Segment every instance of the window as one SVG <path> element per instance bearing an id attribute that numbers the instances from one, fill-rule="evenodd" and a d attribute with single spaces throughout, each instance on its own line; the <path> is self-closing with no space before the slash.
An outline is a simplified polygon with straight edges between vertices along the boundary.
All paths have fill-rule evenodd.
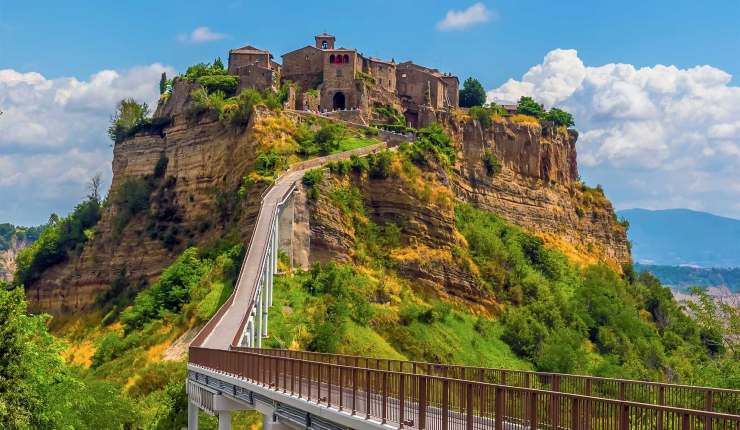
<path id="1" fill-rule="evenodd" d="M 343 57 L 343 63 L 349 63 L 349 57 L 346 53 Z"/>
<path id="2" fill-rule="evenodd" d="M 402 78 L 406 78 L 407 76 L 405 73 L 401 75 Z"/>
<path id="3" fill-rule="evenodd" d="M 333 64 L 335 61 L 335 57 L 332 53 L 332 55 L 330 55 L 329 60 L 330 64 Z"/>
<path id="4" fill-rule="evenodd" d="M 342 71 L 341 69 L 337 69 L 336 72 L 336 76 L 338 77 L 342 77 Z"/>
<path id="5" fill-rule="evenodd" d="M 322 41 L 321 45 L 322 47 L 322 49 L 328 49 L 328 42 L 326 41 Z"/>

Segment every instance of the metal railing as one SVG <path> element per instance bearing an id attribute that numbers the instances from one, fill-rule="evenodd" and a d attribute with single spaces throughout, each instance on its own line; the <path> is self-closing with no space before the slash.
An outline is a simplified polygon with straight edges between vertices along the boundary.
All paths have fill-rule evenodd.
<path id="1" fill-rule="evenodd" d="M 600 397 L 413 373 L 345 365 L 266 354 L 267 349 L 256 352 L 215 350 L 191 347 L 189 363 L 248 381 L 284 394 L 398 428 L 445 430 L 512 429 L 567 429 L 626 430 L 630 429 L 713 430 L 740 430 L 740 416 Z"/>
<path id="2" fill-rule="evenodd" d="M 279 357 L 283 357 L 348 366 L 413 374 L 417 374 L 469 381 L 481 382 L 565 393 L 667 406 L 740 415 L 740 390 L 672 384 L 568 374 L 451 365 L 324 353 L 278 349 L 265 349 L 235 348 L 241 351 L 252 352 Z"/>

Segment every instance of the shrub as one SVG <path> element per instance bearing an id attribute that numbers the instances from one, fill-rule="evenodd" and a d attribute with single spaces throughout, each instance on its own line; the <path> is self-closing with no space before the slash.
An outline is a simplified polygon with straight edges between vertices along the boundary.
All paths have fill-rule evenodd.
<path id="1" fill-rule="evenodd" d="M 202 85 L 209 94 L 219 91 L 228 96 L 231 96 L 235 94 L 239 83 L 239 79 L 237 76 L 227 75 L 212 75 L 208 76 L 198 77 L 197 82 Z"/>
<path id="2" fill-rule="evenodd" d="M 108 129 L 108 135 L 116 144 L 126 138 L 131 136 L 142 127 L 147 125 L 152 121 L 147 117 L 149 114 L 149 109 L 147 103 L 137 103 L 134 99 L 131 98 L 120 101 L 114 114 L 111 119 L 111 123 Z"/>
<path id="3" fill-rule="evenodd" d="M 178 312 L 182 305 L 190 301 L 190 292 L 200 280 L 204 274 L 208 272 L 212 266 L 212 262 L 207 259 L 201 259 L 197 248 L 187 248 L 175 262 L 164 271 L 157 282 L 149 289 L 143 291 L 137 295 L 132 306 L 126 309 L 121 315 L 121 319 L 124 324 L 126 332 L 143 327 L 146 322 L 158 317 L 164 312 Z"/>
<path id="4" fill-rule="evenodd" d="M 101 206 L 95 199 L 89 199 L 77 205 L 69 216 L 45 227 L 36 242 L 20 251 L 16 260 L 17 265 L 14 280 L 15 285 L 28 285 L 39 277 L 44 270 L 66 259 L 70 253 L 81 251 L 83 245 L 88 239 L 84 232 L 95 226 L 101 217 Z"/>
<path id="5" fill-rule="evenodd" d="M 469 112 L 471 116 L 475 119 L 479 121 L 479 122 L 483 128 L 490 128 L 492 124 L 491 116 L 493 112 L 489 109 L 485 107 L 481 106 L 475 106 L 470 108 Z"/>
<path id="6" fill-rule="evenodd" d="M 240 92 L 232 101 L 232 102 L 225 106 L 223 113 L 222 111 L 221 119 L 229 126 L 236 129 L 246 126 L 253 110 L 254 106 L 262 102 L 262 96 L 257 90 L 251 89 L 247 89 Z"/>
<path id="7" fill-rule="evenodd" d="M 269 153 L 260 152 L 255 161 L 255 169 L 260 175 L 268 177 L 274 177 L 278 171 L 284 167 L 287 162 L 285 157 L 273 151 L 267 152 Z"/>
<path id="8" fill-rule="evenodd" d="M 519 101 L 516 112 L 520 114 L 531 116 L 540 119 L 545 116 L 545 111 L 543 105 L 536 102 L 532 97 L 522 96 Z"/>
<path id="9" fill-rule="evenodd" d="M 303 184 L 308 187 L 313 187 L 317 185 L 322 181 L 323 177 L 323 171 L 320 167 L 315 169 L 312 169 L 307 171 L 304 175 L 302 179 Z"/>
<path id="10" fill-rule="evenodd" d="M 466 107 L 481 106 L 485 104 L 486 98 L 486 93 L 481 83 L 476 79 L 470 77 L 464 81 L 463 87 L 459 92 L 459 105 L 462 107 Z"/>
<path id="11" fill-rule="evenodd" d="M 111 202 L 118 209 L 112 220 L 114 234 L 120 234 L 126 226 L 132 217 L 143 211 L 148 209 L 150 196 L 153 187 L 145 177 L 129 177 L 122 182 L 112 195 Z"/>
<path id="12" fill-rule="evenodd" d="M 352 170 L 357 173 L 367 172 L 369 169 L 369 163 L 367 157 L 360 157 L 356 155 L 352 155 L 350 158 L 350 165 Z"/>
<path id="13" fill-rule="evenodd" d="M 498 174 L 501 169 L 501 165 L 496 155 L 491 152 L 487 150 L 484 153 L 483 157 L 483 161 L 486 171 L 489 176 L 494 176 Z"/>
<path id="14" fill-rule="evenodd" d="M 544 119 L 554 122 L 558 126 L 571 127 L 575 125 L 573 117 L 571 114 L 565 111 L 558 108 L 553 108 L 544 115 Z"/>
<path id="15" fill-rule="evenodd" d="M 377 179 L 384 179 L 390 176 L 393 154 L 389 151 L 383 151 L 369 155 L 367 158 L 368 170 L 370 178 Z"/>
<path id="16" fill-rule="evenodd" d="M 314 137 L 314 141 L 320 154 L 326 155 L 338 149 L 340 140 L 346 135 L 347 130 L 345 125 L 338 123 L 330 123 L 318 130 Z"/>
<path id="17" fill-rule="evenodd" d="M 395 125 L 405 127 L 406 125 L 406 120 L 404 115 L 392 106 L 382 106 L 374 109 L 381 117 L 385 119 L 383 126 L 390 125 Z"/>
<path id="18" fill-rule="evenodd" d="M 429 163 L 428 157 L 432 157 L 445 167 L 451 166 L 456 161 L 456 151 L 452 140 L 441 125 L 435 123 L 418 131 L 415 142 L 410 148 L 410 156 L 412 161 L 420 165 L 425 165 Z"/>

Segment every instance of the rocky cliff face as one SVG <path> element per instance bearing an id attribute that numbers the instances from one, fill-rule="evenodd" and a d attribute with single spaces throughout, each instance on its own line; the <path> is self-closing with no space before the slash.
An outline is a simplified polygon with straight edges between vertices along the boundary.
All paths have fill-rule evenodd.
<path id="1" fill-rule="evenodd" d="M 181 115 L 176 115 L 170 124 L 157 134 L 141 134 L 114 145 L 112 194 L 116 192 L 124 181 L 133 177 L 151 177 L 160 159 L 167 158 L 167 163 L 163 178 L 157 181 L 152 194 L 150 210 L 135 216 L 120 233 L 114 232 L 112 222 L 116 215 L 116 206 L 107 206 L 96 228 L 95 237 L 87 243 L 81 254 L 47 270 L 39 281 L 27 287 L 27 295 L 32 309 L 57 314 L 63 314 L 94 307 L 96 298 L 101 292 L 109 288 L 114 279 L 123 271 L 131 288 L 139 288 L 153 281 L 187 245 L 203 245 L 228 233 L 225 229 L 227 225 L 237 225 L 237 234 L 248 239 L 258 206 L 254 205 L 261 189 L 252 190 L 248 199 L 237 199 L 236 194 L 244 173 L 253 166 L 257 143 L 249 126 L 244 133 L 229 132 L 214 118 L 204 117 L 194 124 Z M 152 228 L 151 213 L 156 213 L 163 206 L 176 214 L 165 226 L 174 236 L 174 243 L 165 244 Z M 260 115 L 253 115 L 252 121 L 259 121 Z M 158 223 L 153 229 L 162 229 Z"/>
<path id="2" fill-rule="evenodd" d="M 401 227 L 404 246 L 393 255 L 400 273 L 439 293 L 477 304 L 494 303 L 494 298 L 477 286 L 463 258 L 455 255 L 454 247 L 464 245 L 455 228 L 454 199 L 460 199 L 488 209 L 544 238 L 578 261 L 589 262 L 603 260 L 615 266 L 630 259 L 624 228 L 616 222 L 611 205 L 603 196 L 581 186 L 577 179 L 575 132 L 500 119 L 487 129 L 472 120 L 445 118 L 445 123 L 459 147 L 458 161 L 450 171 L 425 171 L 410 176 L 397 162 L 393 167 L 395 174 L 384 180 L 357 179 L 354 184 L 361 190 L 368 217 L 380 225 L 390 221 Z M 96 298 L 123 270 L 130 284 L 138 288 L 153 281 L 187 245 L 202 245 L 232 232 L 247 243 L 258 208 L 260 188 L 251 189 L 247 198 L 235 199 L 243 174 L 251 169 L 265 129 L 259 123 L 274 114 L 258 110 L 244 132 L 228 131 L 213 118 L 205 117 L 194 123 L 178 112 L 161 132 L 137 135 L 114 146 L 112 193 L 130 177 L 150 177 L 163 158 L 167 159 L 166 171 L 156 185 L 150 214 L 165 206 L 178 215 L 165 228 L 176 233 L 176 244 L 167 246 L 153 233 L 151 215 L 139 214 L 117 235 L 112 225 L 117 208 L 108 205 L 93 237 L 78 257 L 48 269 L 40 280 L 27 288 L 32 308 L 58 315 L 94 307 Z M 327 260 L 347 261 L 353 258 L 356 237 L 352 221 L 336 206 L 327 201 L 328 187 L 317 201 L 306 199 L 305 190 L 296 196 L 296 218 L 304 249 L 293 250 L 300 265 Z M 499 173 L 491 174 L 484 161 L 494 155 L 501 167 Z"/>
<path id="3" fill-rule="evenodd" d="M 487 129 L 474 121 L 452 123 L 457 141 L 462 142 L 462 156 L 457 166 L 452 185 L 457 197 L 498 214 L 515 224 L 524 227 L 577 260 L 588 262 L 603 260 L 616 267 L 631 260 L 625 228 L 617 222 L 613 207 L 600 191 L 583 186 L 578 179 L 576 152 L 577 133 L 546 124 L 520 123 L 510 120 L 500 119 Z M 494 155 L 501 165 L 500 173 L 490 175 L 483 160 L 489 154 Z"/>

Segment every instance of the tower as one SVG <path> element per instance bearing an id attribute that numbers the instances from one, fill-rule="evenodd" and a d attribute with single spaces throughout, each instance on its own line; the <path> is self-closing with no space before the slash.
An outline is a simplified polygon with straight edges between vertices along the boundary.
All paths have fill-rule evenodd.
<path id="1" fill-rule="evenodd" d="M 334 49 L 335 41 L 335 36 L 325 33 L 320 34 L 315 36 L 315 47 L 323 50 L 330 49 Z"/>

